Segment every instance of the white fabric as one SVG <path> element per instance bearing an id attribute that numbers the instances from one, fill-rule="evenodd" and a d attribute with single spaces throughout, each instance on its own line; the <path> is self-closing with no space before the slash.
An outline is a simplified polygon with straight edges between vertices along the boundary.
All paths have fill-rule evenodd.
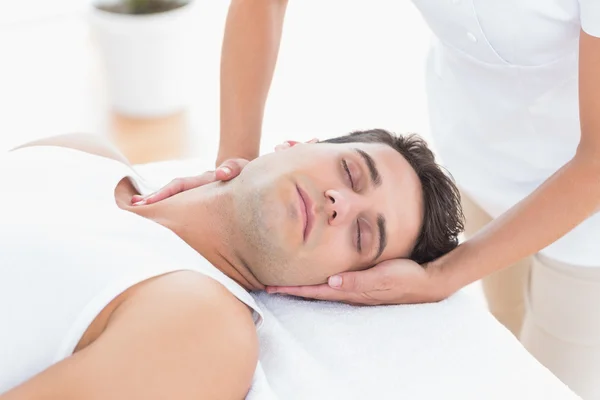
<path id="1" fill-rule="evenodd" d="M 587 33 L 593 36 L 600 37 L 600 1 L 596 0 L 579 0 L 581 11 L 581 21 L 582 29 Z"/>
<path id="2" fill-rule="evenodd" d="M 463 190 L 494 218 L 530 193 L 574 156 L 580 137 L 578 101 L 578 41 L 581 27 L 592 35 L 600 36 L 600 0 L 464 0 L 442 1 L 413 0 L 436 36 L 427 64 L 427 84 L 431 130 L 435 145 L 444 162 Z M 600 246 L 596 245 L 600 232 L 600 214 L 596 214 L 564 237 L 542 251 L 548 257 L 572 264 L 586 266 L 600 266 Z"/>
<path id="3" fill-rule="evenodd" d="M 101 310 L 124 290 L 146 279 L 177 270 L 194 270 L 217 280 L 241 300 L 255 310 L 255 321 L 260 322 L 259 310 L 251 296 L 237 284 L 219 271 L 171 231 L 156 223 L 121 209 L 115 204 L 114 189 L 122 177 L 129 176 L 144 193 L 150 189 L 133 171 L 121 163 L 74 150 L 55 147 L 31 147 L 0 156 L 0 182 L 5 190 L 0 197 L 0 394 L 8 390 L 71 354 L 85 331 Z"/>
<path id="4" fill-rule="evenodd" d="M 524 350 L 517 340 L 484 309 L 476 304 L 462 291 L 450 299 L 436 304 L 403 306 L 353 307 L 341 304 L 305 301 L 262 293 L 253 295 L 264 314 L 264 324 L 258 332 L 260 341 L 260 362 L 247 400 L 405 399 L 577 399 L 574 394 Z M 143 175 L 163 184 L 175 177 L 192 175 L 210 168 L 210 161 L 189 160 L 145 165 L 138 168 Z"/>
<path id="5" fill-rule="evenodd" d="M 468 297 L 459 295 L 439 304 L 361 308 L 332 303 L 310 302 L 262 294 L 255 297 L 265 314 L 265 322 L 259 333 L 261 349 L 260 356 L 261 370 L 256 377 L 255 386 L 247 398 L 251 400 L 276 399 L 472 399 L 577 399 L 574 394 L 524 350 L 517 340 L 483 309 L 470 304 Z"/>

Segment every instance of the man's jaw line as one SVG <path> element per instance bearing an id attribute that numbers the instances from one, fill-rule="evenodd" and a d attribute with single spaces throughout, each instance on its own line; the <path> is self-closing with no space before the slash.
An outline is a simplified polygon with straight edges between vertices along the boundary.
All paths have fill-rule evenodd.
<path id="1" fill-rule="evenodd" d="M 253 273 L 247 261 L 236 252 L 235 251 L 233 256 L 229 256 L 220 252 L 216 253 L 221 257 L 222 261 L 228 265 L 229 267 L 226 272 L 223 267 L 216 267 L 241 286 L 248 291 L 264 291 L 266 287 L 258 279 Z M 241 264 L 243 267 L 235 266 Z"/>
<path id="2" fill-rule="evenodd" d="M 151 219 L 172 231 L 216 268 L 235 281 L 246 290 L 264 290 L 265 286 L 257 279 L 249 268 L 247 263 L 241 257 L 237 256 L 224 239 L 228 236 L 219 212 L 223 207 L 223 203 L 227 199 L 219 195 L 200 199 L 206 192 L 198 189 L 185 192 L 151 205 L 141 207 L 136 210 L 141 214 L 152 214 Z M 186 198 L 194 200 L 185 202 Z"/>

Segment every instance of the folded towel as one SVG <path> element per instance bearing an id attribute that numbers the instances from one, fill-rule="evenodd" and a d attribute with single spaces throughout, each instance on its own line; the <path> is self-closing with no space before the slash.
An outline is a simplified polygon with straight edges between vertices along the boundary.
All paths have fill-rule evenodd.
<path id="1" fill-rule="evenodd" d="M 435 304 L 368 307 L 354 307 L 343 304 L 303 300 L 290 297 L 260 293 L 253 295 L 264 312 L 264 324 L 259 331 L 260 359 L 247 400 L 251 400 L 414 399 L 578 399 L 573 393 L 530 355 L 511 334 L 467 294 L 460 292 L 449 299 Z M 160 185 L 175 177 L 193 175 L 208 168 L 207 163 L 199 160 L 187 160 L 146 165 L 138 168 L 143 175 Z"/>

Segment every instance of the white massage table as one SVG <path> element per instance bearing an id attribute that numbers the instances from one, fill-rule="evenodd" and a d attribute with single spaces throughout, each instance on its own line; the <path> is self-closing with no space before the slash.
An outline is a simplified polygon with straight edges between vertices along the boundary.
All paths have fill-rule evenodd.
<path id="1" fill-rule="evenodd" d="M 265 321 L 259 332 L 261 351 L 253 386 L 246 399 L 253 400 L 280 399 L 286 400 L 373 399 L 578 399 L 571 391 L 524 350 L 518 341 L 481 306 L 464 293 L 460 292 L 447 300 L 436 304 L 374 307 L 352 307 L 347 305 L 304 300 L 262 293 L 254 295 L 265 314 Z M 149 164 L 135 167 L 149 181 L 161 185 L 178 176 L 193 175 L 211 168 L 210 162 L 188 160 Z"/>

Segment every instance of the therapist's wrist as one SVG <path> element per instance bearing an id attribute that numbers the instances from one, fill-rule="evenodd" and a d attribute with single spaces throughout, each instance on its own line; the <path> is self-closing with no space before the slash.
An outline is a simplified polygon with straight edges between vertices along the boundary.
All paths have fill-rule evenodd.
<path id="1" fill-rule="evenodd" d="M 217 167 L 226 160 L 231 159 L 243 159 L 251 161 L 258 157 L 260 153 L 260 129 L 238 128 L 231 126 L 222 126 L 220 134 L 220 138 L 216 163 Z"/>
<path id="2" fill-rule="evenodd" d="M 432 290 L 436 293 L 436 297 L 443 299 L 448 297 L 461 289 L 469 283 L 467 278 L 464 274 L 460 267 L 457 267 L 456 262 L 460 262 L 460 255 L 461 251 L 460 246 L 454 250 L 439 258 L 428 263 L 424 266 L 430 278 Z"/>

